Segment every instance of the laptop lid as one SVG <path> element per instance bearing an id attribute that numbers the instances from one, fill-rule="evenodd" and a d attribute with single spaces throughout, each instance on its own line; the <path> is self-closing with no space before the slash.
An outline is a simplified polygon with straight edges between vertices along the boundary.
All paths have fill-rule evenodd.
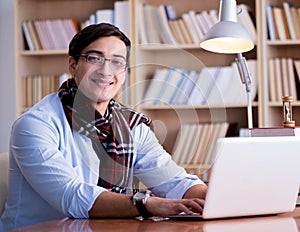
<path id="1" fill-rule="evenodd" d="M 220 138 L 217 142 L 214 154 L 214 160 L 208 185 L 208 190 L 202 217 L 205 218 L 219 218 L 271 214 L 293 211 L 295 207 L 300 181 L 300 137 L 235 137 L 233 138 Z"/>

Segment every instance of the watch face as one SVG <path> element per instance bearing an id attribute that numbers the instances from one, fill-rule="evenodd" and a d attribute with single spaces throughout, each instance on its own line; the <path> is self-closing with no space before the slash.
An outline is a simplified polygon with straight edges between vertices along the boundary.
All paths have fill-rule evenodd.
<path id="1" fill-rule="evenodd" d="M 134 198 L 137 200 L 141 200 L 145 198 L 145 194 L 141 192 L 137 192 L 139 193 L 136 193 Z"/>
<path id="2" fill-rule="evenodd" d="M 138 201 L 139 200 L 143 200 L 145 198 L 150 196 L 151 192 L 147 190 L 142 190 L 144 191 L 141 191 L 137 193 L 134 195 L 134 199 Z"/>

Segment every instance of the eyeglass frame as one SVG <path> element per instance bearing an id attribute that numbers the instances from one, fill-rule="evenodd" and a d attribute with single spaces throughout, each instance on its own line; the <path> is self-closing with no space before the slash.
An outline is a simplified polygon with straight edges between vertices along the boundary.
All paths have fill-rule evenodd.
<path id="1" fill-rule="evenodd" d="M 77 55 L 77 57 L 84 57 L 86 62 L 94 65 L 98 65 L 103 66 L 105 63 L 105 61 L 109 61 L 109 65 L 112 70 L 117 71 L 122 71 L 123 69 L 125 70 L 128 64 L 128 63 L 125 58 L 122 58 L 125 62 L 124 66 L 120 67 L 119 67 L 112 65 L 111 61 L 112 61 L 114 57 L 110 58 L 105 57 L 100 55 L 95 55 L 87 53 L 82 53 L 84 54 Z M 97 57 L 99 61 L 102 60 L 102 63 L 88 61 L 88 56 Z"/>

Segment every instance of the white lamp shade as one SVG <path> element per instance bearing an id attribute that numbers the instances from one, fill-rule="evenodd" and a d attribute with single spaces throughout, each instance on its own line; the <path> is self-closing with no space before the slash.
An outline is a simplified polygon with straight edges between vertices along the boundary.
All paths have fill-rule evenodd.
<path id="1" fill-rule="evenodd" d="M 236 1 L 234 0 L 222 0 L 220 7 L 220 21 L 213 26 L 205 35 L 201 43 L 200 42 L 200 47 L 204 49 L 212 52 L 229 54 L 233 54 L 246 52 L 251 50 L 254 48 L 254 44 L 250 36 L 246 30 L 237 22 Z"/>

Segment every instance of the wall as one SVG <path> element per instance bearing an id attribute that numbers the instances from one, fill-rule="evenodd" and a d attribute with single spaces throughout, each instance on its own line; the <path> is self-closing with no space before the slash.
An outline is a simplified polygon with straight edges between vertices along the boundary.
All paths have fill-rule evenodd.
<path id="1" fill-rule="evenodd" d="M 15 111 L 15 105 L 16 101 L 15 96 L 15 80 L 14 51 L 14 0 L 0 0 L 0 152 L 4 152 L 8 151 L 8 146 L 10 130 L 12 124 L 15 119 L 16 112 Z"/>

